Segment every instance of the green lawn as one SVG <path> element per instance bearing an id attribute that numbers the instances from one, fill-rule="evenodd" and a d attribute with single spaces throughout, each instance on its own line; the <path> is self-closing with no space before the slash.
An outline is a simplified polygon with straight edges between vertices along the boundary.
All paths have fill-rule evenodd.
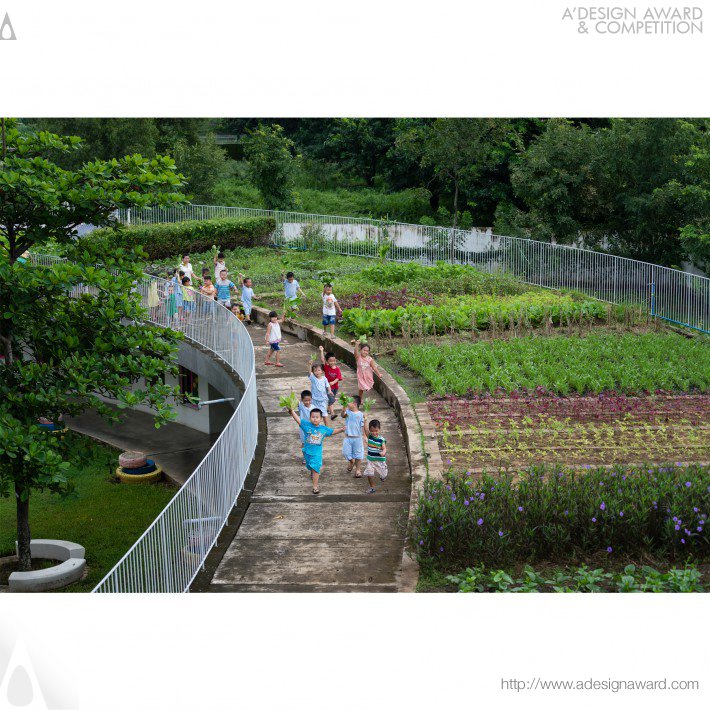
<path id="1" fill-rule="evenodd" d="M 113 473 L 117 464 L 117 450 L 70 432 L 70 446 L 73 458 L 69 476 L 76 490 L 67 498 L 47 493 L 34 493 L 30 501 L 30 521 L 32 537 L 63 539 L 82 544 L 86 549 L 88 575 L 83 581 L 68 588 L 67 591 L 90 591 L 139 537 L 167 504 L 178 489 L 168 484 L 129 485 L 116 483 Z M 0 556 L 14 554 L 15 535 L 15 504 L 13 498 L 0 498 Z"/>

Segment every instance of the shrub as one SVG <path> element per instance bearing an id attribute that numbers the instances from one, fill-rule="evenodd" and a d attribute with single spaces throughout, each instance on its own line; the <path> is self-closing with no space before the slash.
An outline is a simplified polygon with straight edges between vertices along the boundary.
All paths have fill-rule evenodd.
<path id="1" fill-rule="evenodd" d="M 132 248 L 139 246 L 148 253 L 149 258 L 156 259 L 168 258 L 186 252 L 192 253 L 209 251 L 213 245 L 217 245 L 222 249 L 233 249 L 239 247 L 255 247 L 268 245 L 270 235 L 275 230 L 275 222 L 273 218 L 259 217 L 243 217 L 169 223 L 141 226 L 127 227 L 117 230 L 100 229 L 92 232 L 89 238 L 95 241 L 104 242 L 107 248 L 114 247 Z"/>
<path id="2" fill-rule="evenodd" d="M 710 508 L 710 467 L 701 465 L 671 466 L 639 469 L 619 466 L 612 469 L 601 468 L 578 471 L 560 468 L 531 467 L 515 477 L 507 473 L 494 477 L 487 475 L 475 480 L 471 474 L 447 473 L 442 481 L 427 480 L 418 502 L 410 537 L 422 561 L 441 569 L 455 569 L 471 563 L 498 564 L 510 561 L 560 560 L 606 552 L 610 555 L 650 554 L 668 559 L 707 558 L 710 554 L 705 526 Z"/>

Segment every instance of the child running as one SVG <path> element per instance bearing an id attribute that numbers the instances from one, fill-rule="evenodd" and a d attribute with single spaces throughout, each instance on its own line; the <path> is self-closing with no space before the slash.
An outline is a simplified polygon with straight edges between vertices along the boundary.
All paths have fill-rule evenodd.
<path id="1" fill-rule="evenodd" d="M 342 372 L 338 366 L 335 354 L 331 352 L 325 353 L 322 345 L 319 349 L 321 361 L 326 378 L 331 388 L 331 393 L 328 400 L 329 405 L 328 410 L 332 420 L 337 418 L 333 408 L 337 398 L 339 389 L 339 385 L 343 380 Z"/>
<path id="2" fill-rule="evenodd" d="M 310 390 L 305 390 L 301 392 L 301 397 L 298 406 L 298 412 L 300 419 L 310 419 L 310 413 L 314 408 L 312 401 L 312 396 Z M 303 430 L 299 429 L 299 433 L 301 440 L 301 444 L 302 456 L 303 454 L 303 448 L 305 444 L 305 435 Z M 305 456 L 302 457 L 305 464 Z M 295 458 L 299 458 L 298 454 Z"/>
<path id="3" fill-rule="evenodd" d="M 251 324 L 252 300 L 255 298 L 252 286 L 252 280 L 239 272 L 239 282 L 242 289 L 241 296 L 244 311 L 246 318 L 245 322 L 247 325 Z"/>
<path id="4" fill-rule="evenodd" d="M 226 269 L 222 269 L 219 278 L 215 284 L 217 291 L 217 302 L 229 309 L 231 306 L 231 291 L 236 289 L 235 284 L 227 278 L 227 273 Z"/>
<path id="5" fill-rule="evenodd" d="M 331 388 L 324 373 L 322 365 L 316 363 L 310 366 L 309 373 L 309 379 L 311 383 L 312 400 L 315 407 L 321 410 L 323 417 L 328 410 L 329 402 L 329 394 L 332 394 Z"/>
<path id="6" fill-rule="evenodd" d="M 351 344 L 355 344 L 355 354 L 357 365 L 357 376 L 359 391 L 359 396 L 362 398 L 364 394 L 372 389 L 374 385 L 374 374 L 381 376 L 374 360 L 370 355 L 370 346 L 366 343 L 360 343 L 360 341 L 351 340 Z"/>
<path id="7" fill-rule="evenodd" d="M 323 305 L 322 326 L 323 324 L 323 334 L 326 335 L 326 328 L 330 328 L 330 333 L 331 337 L 335 338 L 336 310 L 338 314 L 342 315 L 342 310 L 339 305 L 338 301 L 333 292 L 333 288 L 331 284 L 324 285 L 324 290 L 322 295 Z"/>
<path id="8" fill-rule="evenodd" d="M 319 478 L 321 474 L 323 439 L 344 431 L 344 427 L 332 428 L 325 426 L 322 422 L 322 413 L 320 409 L 312 408 L 308 419 L 302 418 L 293 410 L 289 410 L 290 414 L 299 426 L 304 435 L 303 452 L 307 469 L 312 477 L 312 494 L 319 494 Z"/>
<path id="9" fill-rule="evenodd" d="M 266 359 L 263 365 L 270 365 L 274 364 L 277 367 L 284 367 L 280 362 L 280 343 L 282 338 L 281 331 L 281 325 L 283 322 L 283 316 L 280 320 L 276 311 L 269 312 L 269 323 L 267 327 L 265 339 L 269 347 Z M 271 353 L 275 352 L 275 363 L 271 363 Z"/>
<path id="10" fill-rule="evenodd" d="M 382 482 L 387 478 L 388 473 L 386 461 L 386 439 L 380 436 L 381 425 L 379 420 L 374 419 L 369 422 L 367 442 L 367 462 L 364 473 L 368 480 L 369 488 L 366 493 L 375 493 L 374 482 L 374 476 L 377 474 Z"/>
<path id="11" fill-rule="evenodd" d="M 342 411 L 342 416 L 346 419 L 345 432 L 345 437 L 342 450 L 344 458 L 349 462 L 347 470 L 349 474 L 354 469 L 353 477 L 361 479 L 362 475 L 360 468 L 361 462 L 364 458 L 364 434 L 365 416 L 363 412 L 359 411 L 361 400 L 359 396 L 355 396 Z"/>

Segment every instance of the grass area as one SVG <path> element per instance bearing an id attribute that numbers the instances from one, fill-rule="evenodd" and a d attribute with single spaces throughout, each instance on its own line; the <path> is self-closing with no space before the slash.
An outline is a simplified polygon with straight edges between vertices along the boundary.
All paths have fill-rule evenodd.
<path id="1" fill-rule="evenodd" d="M 423 216 L 436 217 L 429 204 L 430 191 L 422 188 L 413 188 L 392 192 L 385 192 L 373 188 L 361 187 L 335 187 L 331 189 L 321 189 L 307 184 L 309 180 L 301 180 L 296 183 L 295 194 L 295 211 L 316 214 L 326 214 L 344 216 L 382 218 L 418 224 Z M 258 208 L 264 207 L 262 198 L 258 190 L 249 183 L 243 163 L 236 163 L 232 166 L 232 175 L 219 181 L 214 190 L 214 204 Z"/>
<path id="2" fill-rule="evenodd" d="M 177 489 L 169 484 L 138 485 L 118 484 L 113 473 L 117 464 L 117 450 L 71 432 L 68 442 L 72 457 L 68 477 L 75 487 L 74 493 L 66 497 L 43 493 L 34 493 L 30 500 L 30 524 L 33 538 L 65 539 L 85 546 L 88 571 L 86 578 L 65 591 L 86 592 L 91 590 L 140 536 L 172 498 Z M 14 554 L 16 534 L 15 502 L 13 498 L 0 498 L 0 556 Z"/>
<path id="3" fill-rule="evenodd" d="M 686 392 L 696 390 L 706 393 L 710 386 L 710 349 L 707 338 L 687 339 L 677 334 L 661 333 L 649 333 L 640 335 L 590 335 L 583 337 L 520 338 L 507 341 L 450 345 L 415 345 L 398 350 L 400 361 L 423 379 L 439 395 L 454 394 L 512 392 L 519 390 L 537 391 L 541 388 L 554 394 L 617 392 L 629 394 L 661 390 Z"/>

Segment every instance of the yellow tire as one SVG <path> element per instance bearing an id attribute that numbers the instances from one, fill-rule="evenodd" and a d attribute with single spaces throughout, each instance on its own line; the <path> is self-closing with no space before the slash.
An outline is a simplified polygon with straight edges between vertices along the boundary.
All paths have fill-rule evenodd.
<path id="1" fill-rule="evenodd" d="M 161 480 L 163 473 L 162 468 L 157 467 L 155 471 L 145 474 L 133 475 L 124 473 L 119 466 L 116 470 L 116 474 L 120 481 L 126 483 L 152 483 Z"/>

